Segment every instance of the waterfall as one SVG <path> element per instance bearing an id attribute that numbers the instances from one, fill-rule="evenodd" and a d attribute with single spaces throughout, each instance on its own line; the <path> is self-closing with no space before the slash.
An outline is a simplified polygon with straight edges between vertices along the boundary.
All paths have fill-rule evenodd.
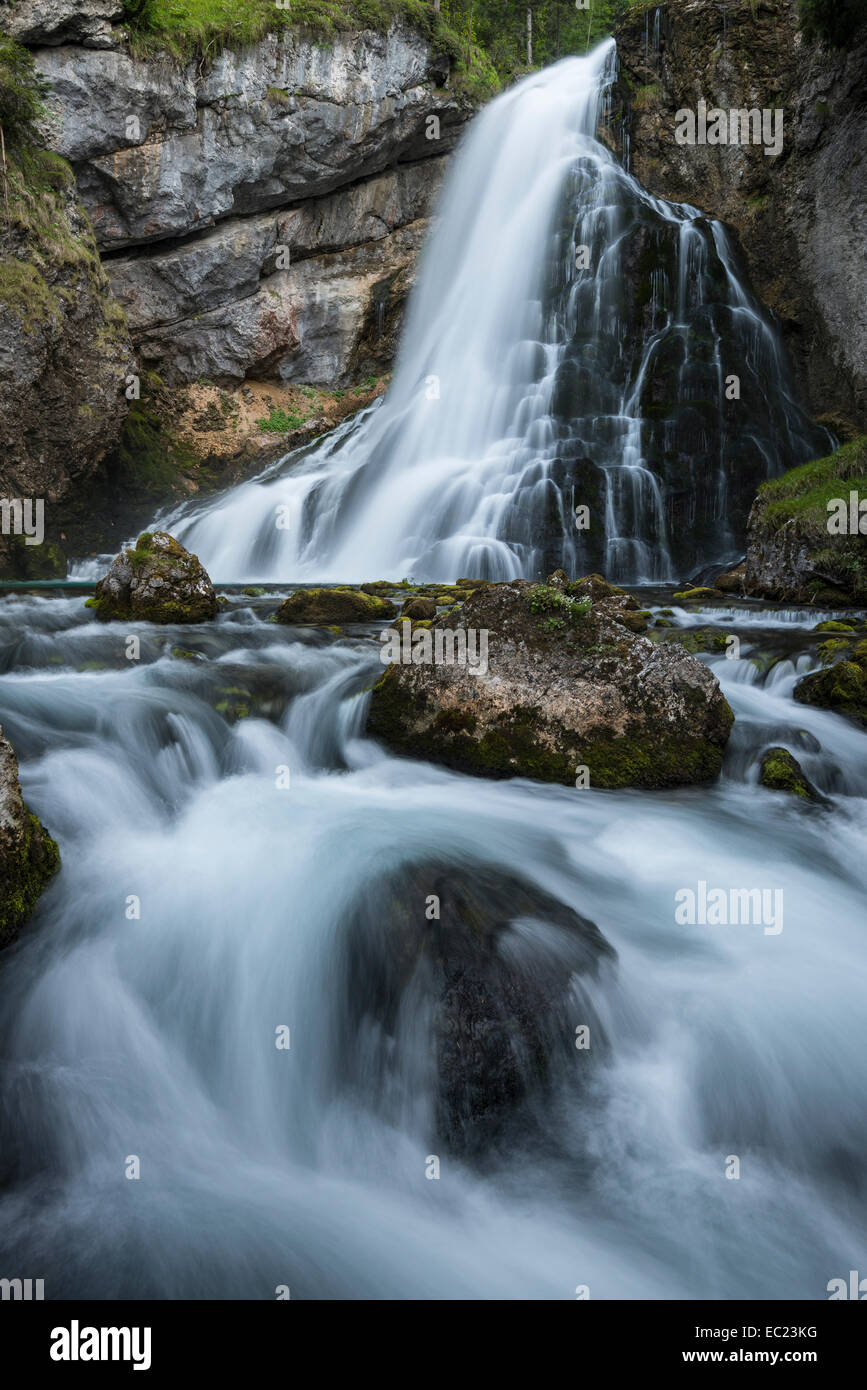
<path id="1" fill-rule="evenodd" d="M 696 564 L 737 556 L 756 483 L 822 450 L 827 437 L 812 428 L 790 395 L 786 364 L 774 330 L 744 283 L 723 229 L 689 205 L 673 205 L 646 192 L 596 136 L 616 77 L 616 46 L 610 39 L 586 57 L 570 58 L 528 78 L 495 100 L 474 121 L 448 172 L 436 226 L 422 258 L 393 379 L 385 398 L 317 445 L 292 452 L 255 479 L 209 501 L 186 503 L 158 521 L 198 554 L 217 581 L 358 581 L 375 578 L 533 577 L 560 564 L 570 569 L 600 568 L 620 582 L 665 581 Z M 739 400 L 726 401 L 726 383 L 738 377 Z"/>

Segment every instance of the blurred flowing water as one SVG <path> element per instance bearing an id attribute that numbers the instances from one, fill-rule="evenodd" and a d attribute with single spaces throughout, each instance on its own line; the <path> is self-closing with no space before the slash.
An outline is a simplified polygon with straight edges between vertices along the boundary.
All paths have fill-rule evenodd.
<path id="1" fill-rule="evenodd" d="M 827 1280 L 866 1266 L 863 1157 L 867 1146 L 867 1077 L 863 1066 L 866 788 L 864 733 L 841 718 L 793 703 L 794 682 L 818 660 L 810 629 L 825 614 L 744 607 L 674 615 L 679 627 L 719 622 L 742 638 L 741 659 L 711 661 L 738 718 L 722 777 L 714 786 L 655 795 L 476 780 L 390 755 L 363 735 L 369 687 L 381 672 L 375 629 L 337 635 L 270 624 L 278 593 L 248 601 L 236 594 L 211 625 L 173 629 L 95 623 L 80 596 L 8 595 L 0 604 L 0 721 L 19 754 L 26 798 L 60 842 L 63 864 L 21 940 L 0 958 L 0 1244 L 4 1275 L 46 1279 L 47 1297 L 270 1298 L 284 1285 L 294 1298 L 569 1299 L 585 1284 L 592 1298 L 825 1298 Z M 595 137 L 615 68 L 613 44 L 533 76 L 484 110 L 456 158 L 411 308 L 398 368 L 385 401 L 231 493 L 184 507 L 160 521 L 199 554 L 217 582 L 531 575 L 552 562 L 660 584 L 691 556 L 724 559 L 735 546 L 736 493 L 814 450 L 816 437 L 790 397 L 775 333 L 741 281 L 722 227 L 646 194 Z M 617 957 L 595 978 L 574 979 L 552 1018 L 562 1042 L 546 1081 L 492 1142 L 464 1153 L 439 1130 L 433 1006 L 421 973 L 378 1014 L 392 900 L 424 914 L 422 863 L 478 884 L 521 881 L 596 924 Z M 678 925 L 674 894 L 701 881 L 725 889 L 783 889 L 784 927 Z M 759 756 L 771 743 L 791 748 L 826 799 L 809 806 L 757 786 Z M 537 994 L 561 942 L 548 921 L 516 922 L 508 944 Z M 743 375 L 746 412 L 735 435 L 721 414 L 720 389 L 733 359 Z M 589 1074 L 572 1039 L 591 1013 L 606 1044 Z M 605 525 L 592 543 L 572 526 L 571 508 L 590 494 Z M 639 322 L 629 319 L 641 257 L 651 264 Z M 128 635 L 141 637 L 141 660 L 125 659 Z M 663 607 L 671 589 L 642 599 Z"/>
<path id="2" fill-rule="evenodd" d="M 375 635 L 331 636 L 265 622 L 277 598 L 233 599 L 213 625 L 170 630 L 139 627 L 141 661 L 125 660 L 126 626 L 96 624 L 80 598 L 13 595 L 0 604 L 0 718 L 20 756 L 26 796 L 60 842 L 64 864 L 22 940 L 1 959 L 0 1244 L 4 1273 L 46 1278 L 46 1296 L 272 1298 L 281 1284 L 299 1298 L 566 1298 L 587 1283 L 593 1298 L 824 1298 L 827 1280 L 863 1266 L 867 1081 L 863 1064 L 866 780 L 863 733 L 841 718 L 792 703 L 795 672 L 815 665 L 814 614 L 726 615 L 725 629 L 741 633 L 741 660 L 713 662 L 738 718 L 724 774 L 717 785 L 671 793 L 606 793 L 514 781 L 488 783 L 390 756 L 362 735 L 368 687 L 381 669 Z M 501 1142 L 469 1158 L 448 1151 L 436 1138 L 431 1019 L 420 991 L 391 1031 L 365 1010 L 382 938 L 359 939 L 359 904 L 384 915 L 386 893 L 423 857 L 474 875 L 515 872 L 595 922 L 618 954 L 617 966 L 586 986 L 609 1045 L 589 1087 L 577 1083 L 580 1056 L 567 1046 L 527 1128 L 517 1117 Z M 716 887 L 784 888 L 784 931 L 771 937 L 758 926 L 677 926 L 673 895 L 701 879 Z M 805 806 L 756 786 L 756 757 L 770 742 L 788 745 L 829 800 L 826 807 Z M 764 679 L 760 656 L 777 651 L 791 666 L 780 680 Z M 567 1041 L 584 1017 L 576 997 L 561 1019 Z M 724 1178 L 727 1155 L 741 1158 L 740 1180 Z M 275 1049 L 277 1026 L 291 1028 L 289 1051 Z M 425 1178 L 429 1155 L 441 1158 L 440 1180 Z M 140 1180 L 124 1176 L 129 1155 L 141 1159 Z M 141 900 L 140 919 L 125 916 L 130 894 Z M 346 1021 L 349 974 L 357 1007 Z"/>
<path id="3" fill-rule="evenodd" d="M 354 581 L 379 578 L 534 577 L 562 564 L 570 571 L 600 570 L 620 582 L 664 581 L 701 563 L 737 558 L 757 482 L 828 450 L 831 435 L 811 425 L 792 397 L 787 364 L 775 330 L 743 279 L 724 228 L 689 205 L 671 204 L 645 191 L 598 138 L 616 75 L 616 46 L 609 40 L 585 58 L 569 58 L 526 79 L 489 104 L 473 122 L 450 167 L 432 236 L 422 258 L 388 395 L 321 441 L 289 454 L 258 477 L 219 496 L 187 502 L 159 521 L 194 551 L 217 582 Z M 576 507 L 589 507 L 590 529 L 577 529 Z M 79 577 L 96 577 L 101 567 L 91 562 L 77 567 Z M 739 382 L 736 402 L 726 397 L 732 377 Z"/>

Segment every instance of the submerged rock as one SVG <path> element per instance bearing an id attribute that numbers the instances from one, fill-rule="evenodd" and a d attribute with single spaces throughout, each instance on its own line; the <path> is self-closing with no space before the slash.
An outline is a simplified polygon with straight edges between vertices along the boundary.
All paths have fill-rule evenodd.
<path id="1" fill-rule="evenodd" d="M 60 860 L 58 847 L 24 803 L 18 778 L 18 765 L 13 749 L 0 730 L 0 949 L 9 944 L 30 916 L 42 891 L 59 866 Z"/>
<path id="2" fill-rule="evenodd" d="M 474 592 L 457 611 L 441 616 L 427 632 L 413 634 L 413 664 L 392 664 L 372 692 L 367 731 L 398 751 L 488 777 L 524 776 L 574 786 L 579 769 L 587 767 L 593 788 L 658 787 L 707 781 L 717 777 L 734 717 L 709 669 L 676 645 L 654 643 L 629 631 L 628 622 L 638 608 L 634 599 L 595 575 L 571 584 L 555 574 L 544 586 L 518 580 Z"/>
<path id="3" fill-rule="evenodd" d="M 297 590 L 282 603 L 275 616 L 278 623 L 305 625 L 328 625 L 389 619 L 397 614 L 396 606 L 390 600 L 360 589 L 342 588 L 314 588 Z"/>
<path id="4" fill-rule="evenodd" d="M 218 609 L 217 599 L 211 580 L 196 556 L 191 554 L 168 533 L 158 531 L 140 535 L 134 549 L 126 549 L 116 557 L 107 575 L 96 585 L 94 597 L 89 603 L 100 620 L 129 619 L 165 624 L 204 622 L 214 618 Z"/>
<path id="5" fill-rule="evenodd" d="M 401 1087 L 432 1092 L 436 1137 L 460 1151 L 477 1152 L 495 1139 L 534 1096 L 544 1096 L 562 1065 L 571 1086 L 586 1079 L 594 1063 L 607 1054 L 607 1040 L 585 986 L 617 955 L 593 923 L 524 878 L 484 864 L 458 865 L 426 861 L 409 864 L 377 883 L 375 893 L 360 895 L 346 936 L 349 955 L 343 982 L 348 1032 L 338 1062 L 351 1086 L 360 1067 L 369 1085 L 371 1071 L 381 1072 L 383 1097 L 399 1095 Z M 576 1027 L 589 1027 L 589 1048 L 576 1048 Z"/>
<path id="6" fill-rule="evenodd" d="M 767 750 L 762 757 L 759 778 L 761 785 L 772 790 L 783 791 L 806 800 L 815 801 L 821 800 L 820 795 L 804 773 L 799 763 L 787 749 L 775 746 Z"/>

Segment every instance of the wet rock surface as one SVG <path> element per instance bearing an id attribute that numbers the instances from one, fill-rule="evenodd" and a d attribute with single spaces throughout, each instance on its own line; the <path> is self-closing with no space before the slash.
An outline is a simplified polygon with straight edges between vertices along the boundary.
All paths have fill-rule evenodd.
<path id="1" fill-rule="evenodd" d="M 709 668 L 675 644 L 653 643 L 631 630 L 639 606 L 634 599 L 596 575 L 570 583 L 562 573 L 551 576 L 545 586 L 517 580 L 476 591 L 457 609 L 437 619 L 428 631 L 412 639 L 420 644 L 413 664 L 391 664 L 372 692 L 368 731 L 398 751 L 489 777 L 525 776 L 574 786 L 580 768 L 589 769 L 589 785 L 604 788 L 635 786 L 656 787 L 706 781 L 718 775 L 733 716 Z M 487 650 L 484 666 L 453 658 L 462 634 L 465 650 L 478 659 L 484 633 Z M 428 659 L 422 644 L 427 640 L 433 659 Z"/>
<path id="2" fill-rule="evenodd" d="M 346 998 L 346 1038 L 341 1049 L 346 1082 L 352 1083 L 354 1065 L 381 1073 L 384 1098 L 401 1085 L 401 1035 L 408 1021 L 426 1015 L 433 1054 L 414 1063 L 435 1068 L 436 1112 L 427 1118 L 433 1130 L 450 1147 L 469 1154 L 484 1150 L 504 1134 L 509 1121 L 547 1093 L 562 1068 L 570 1067 L 571 1084 L 583 1084 L 607 1051 L 607 1040 L 587 986 L 616 963 L 616 954 L 594 924 L 522 876 L 485 864 L 447 864 L 416 860 L 383 880 L 352 913 L 348 959 L 342 985 Z M 577 1025 L 589 1026 L 589 1046 L 576 1049 Z"/>
<path id="3" fill-rule="evenodd" d="M 90 602 L 98 618 L 104 621 L 126 618 L 163 624 L 201 622 L 214 618 L 218 608 L 216 593 L 208 575 L 196 556 L 191 554 L 176 540 L 166 533 L 157 531 L 139 536 L 135 549 L 126 549 L 115 559 L 109 572 L 96 586 L 94 598 Z"/>
<path id="4" fill-rule="evenodd" d="M 59 866 L 59 850 L 36 816 L 29 811 L 23 800 L 18 775 L 18 766 L 14 751 L 0 728 L 0 950 L 12 941 L 31 914 L 43 890 Z"/>

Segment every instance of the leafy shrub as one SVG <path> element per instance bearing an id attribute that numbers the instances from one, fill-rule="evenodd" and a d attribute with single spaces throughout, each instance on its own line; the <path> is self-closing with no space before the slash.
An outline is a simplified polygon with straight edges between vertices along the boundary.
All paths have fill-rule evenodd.
<path id="1" fill-rule="evenodd" d="M 5 144 L 22 143 L 33 138 L 37 121 L 44 112 L 42 98 L 48 87 L 36 71 L 32 54 L 12 39 L 0 35 L 0 125 L 3 129 Z"/>

